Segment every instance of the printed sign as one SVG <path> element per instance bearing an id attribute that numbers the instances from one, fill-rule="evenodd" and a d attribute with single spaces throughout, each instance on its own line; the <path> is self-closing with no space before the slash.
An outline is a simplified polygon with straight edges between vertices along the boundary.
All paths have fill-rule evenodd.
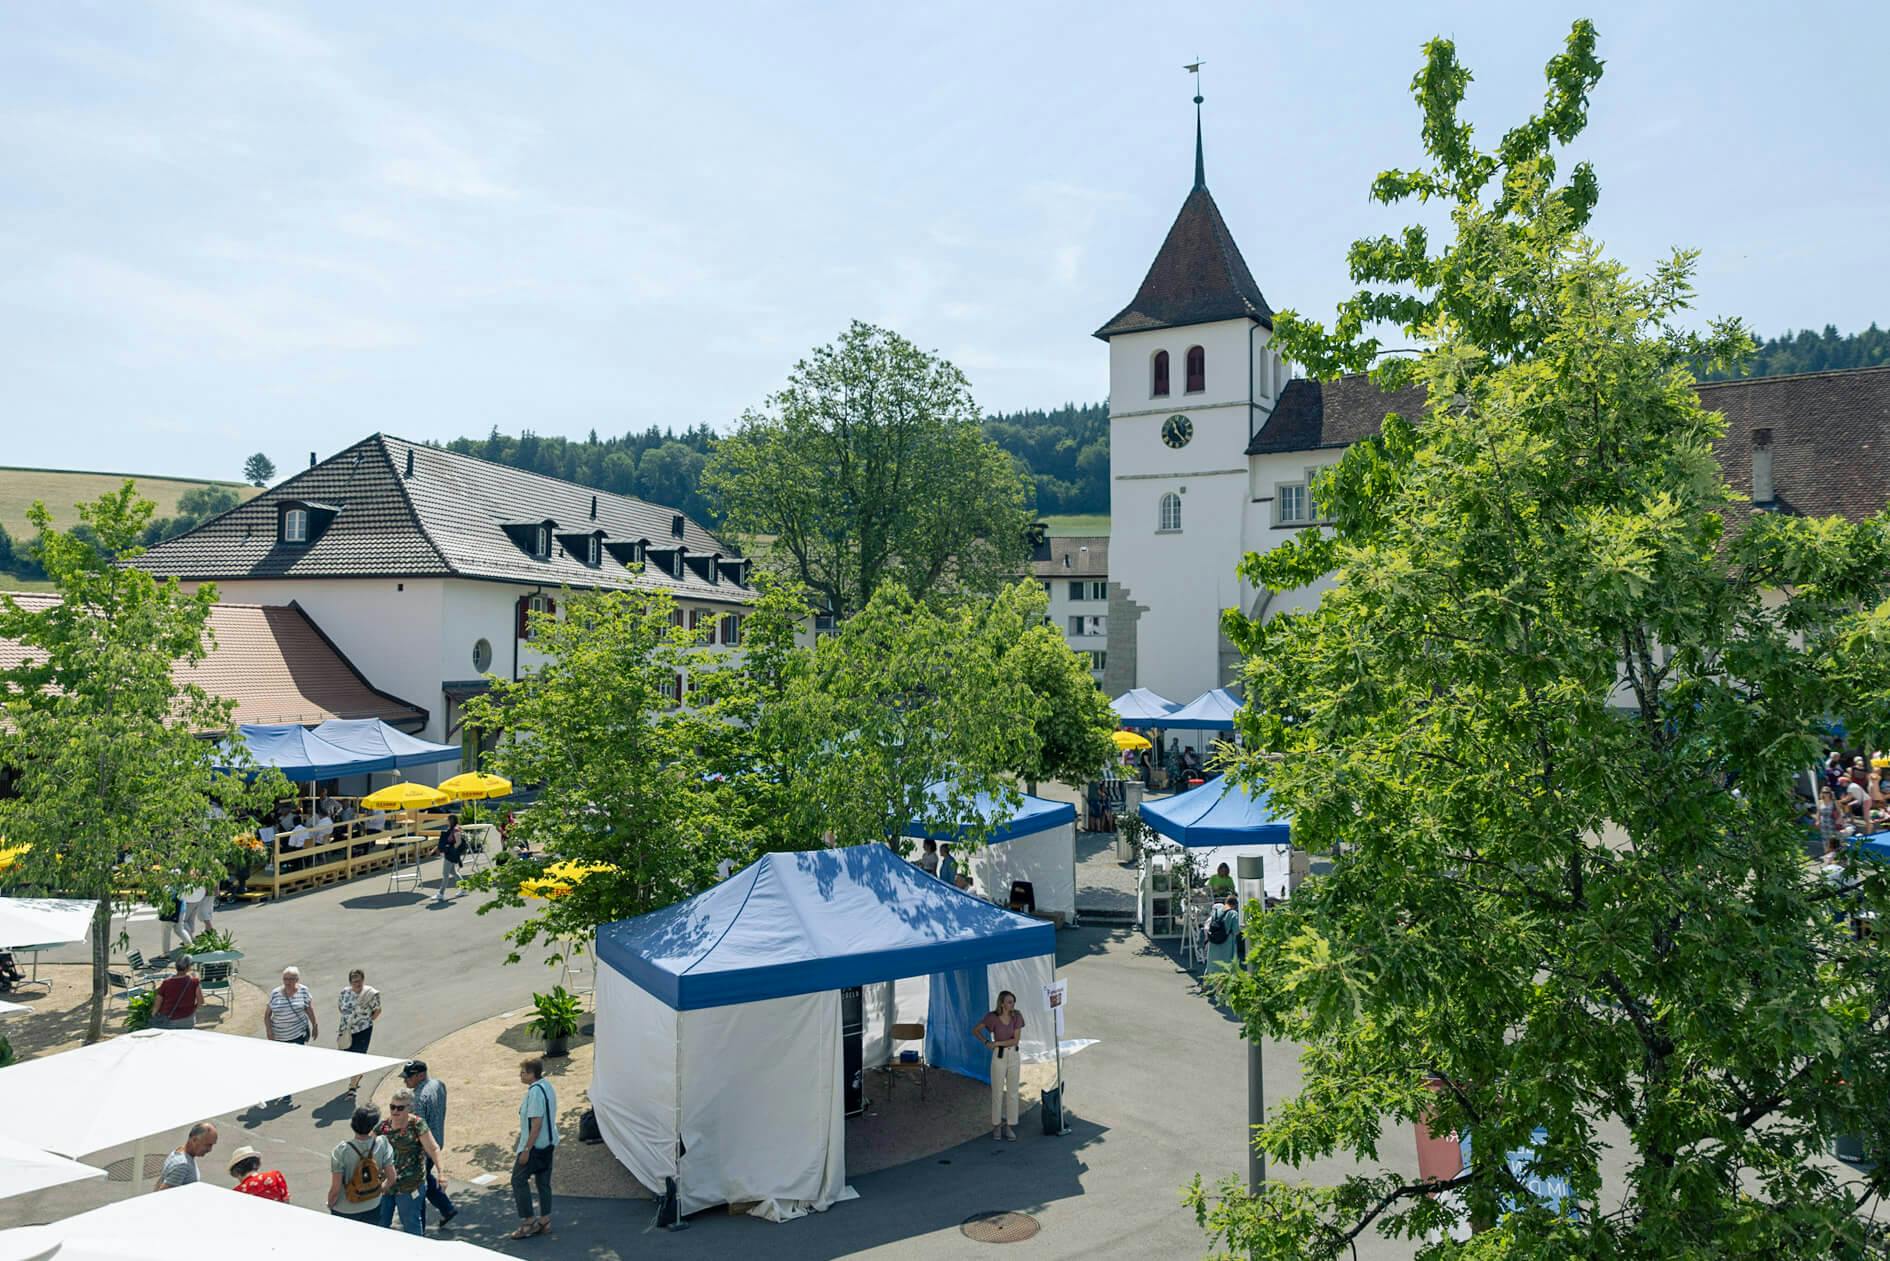
<path id="1" fill-rule="evenodd" d="M 1043 986 L 1045 1005 L 1053 1012 L 1055 1035 L 1060 1041 L 1064 1033 L 1064 1009 L 1067 992 L 1067 979 L 1058 979 Z"/>

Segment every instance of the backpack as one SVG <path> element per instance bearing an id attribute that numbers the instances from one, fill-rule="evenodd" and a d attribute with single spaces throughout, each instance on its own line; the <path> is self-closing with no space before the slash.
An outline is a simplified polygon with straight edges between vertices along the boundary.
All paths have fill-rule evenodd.
<path id="1" fill-rule="evenodd" d="M 375 1145 L 371 1139 L 367 1154 L 361 1153 L 351 1140 L 350 1145 L 359 1157 L 357 1165 L 344 1183 L 343 1194 L 348 1202 L 357 1204 L 377 1199 L 382 1195 L 383 1171 L 374 1155 Z"/>
<path id="2" fill-rule="evenodd" d="M 1224 911 L 1217 911 L 1211 915 L 1207 926 L 1206 935 L 1209 942 L 1215 944 L 1224 944 L 1228 939 L 1229 935 Z"/>

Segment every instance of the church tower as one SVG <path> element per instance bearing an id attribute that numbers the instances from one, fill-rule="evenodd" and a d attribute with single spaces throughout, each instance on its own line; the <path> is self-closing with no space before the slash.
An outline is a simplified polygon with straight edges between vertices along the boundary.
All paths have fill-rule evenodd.
<path id="1" fill-rule="evenodd" d="M 1273 314 L 1207 187 L 1198 94 L 1194 183 L 1133 300 L 1094 334 L 1110 346 L 1111 594 L 1103 688 L 1112 696 L 1140 685 L 1180 703 L 1231 680 L 1235 657 L 1218 629 L 1221 609 L 1251 605 L 1236 572 L 1254 514 L 1247 451 L 1285 385 L 1284 367 L 1270 347 Z"/>

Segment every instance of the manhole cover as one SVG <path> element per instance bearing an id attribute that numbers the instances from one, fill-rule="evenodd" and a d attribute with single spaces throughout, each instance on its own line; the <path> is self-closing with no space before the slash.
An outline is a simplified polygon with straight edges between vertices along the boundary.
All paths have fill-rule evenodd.
<path id="1" fill-rule="evenodd" d="M 109 1182 L 131 1182 L 133 1158 L 128 1156 L 109 1162 L 105 1167 Z M 146 1153 L 144 1159 L 143 1180 L 148 1183 L 153 1180 L 161 1173 L 163 1164 L 169 1153 Z"/>
<path id="2" fill-rule="evenodd" d="M 1026 1214 L 1008 1211 L 979 1213 L 966 1219 L 961 1225 L 961 1233 L 973 1241 L 987 1243 L 1007 1243 L 1024 1241 L 1036 1236 L 1040 1229 L 1039 1221 Z"/>

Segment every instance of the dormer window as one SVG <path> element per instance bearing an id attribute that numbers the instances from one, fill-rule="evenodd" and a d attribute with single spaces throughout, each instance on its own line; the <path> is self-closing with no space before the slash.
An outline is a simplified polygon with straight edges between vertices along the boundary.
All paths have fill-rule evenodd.
<path id="1" fill-rule="evenodd" d="M 498 525 L 522 552 L 533 559 L 542 561 L 552 559 L 557 522 L 549 518 L 503 521 Z"/>
<path id="2" fill-rule="evenodd" d="M 588 537 L 586 563 L 594 567 L 601 564 L 601 537 L 594 534 Z"/>
<path id="3" fill-rule="evenodd" d="M 683 577 L 685 565 L 683 548 L 676 548 L 672 558 L 672 576 L 680 581 Z"/>
<path id="4" fill-rule="evenodd" d="M 303 508 L 289 508 L 283 514 L 281 537 L 284 543 L 299 544 L 306 544 L 308 540 L 308 511 Z"/>
<path id="5" fill-rule="evenodd" d="M 306 547 L 319 539 L 341 510 L 338 505 L 307 499 L 291 499 L 278 502 L 278 543 L 285 546 Z"/>
<path id="6" fill-rule="evenodd" d="M 551 552 L 551 530 L 549 525 L 540 525 L 535 532 L 534 554 L 542 559 L 549 559 Z"/>

